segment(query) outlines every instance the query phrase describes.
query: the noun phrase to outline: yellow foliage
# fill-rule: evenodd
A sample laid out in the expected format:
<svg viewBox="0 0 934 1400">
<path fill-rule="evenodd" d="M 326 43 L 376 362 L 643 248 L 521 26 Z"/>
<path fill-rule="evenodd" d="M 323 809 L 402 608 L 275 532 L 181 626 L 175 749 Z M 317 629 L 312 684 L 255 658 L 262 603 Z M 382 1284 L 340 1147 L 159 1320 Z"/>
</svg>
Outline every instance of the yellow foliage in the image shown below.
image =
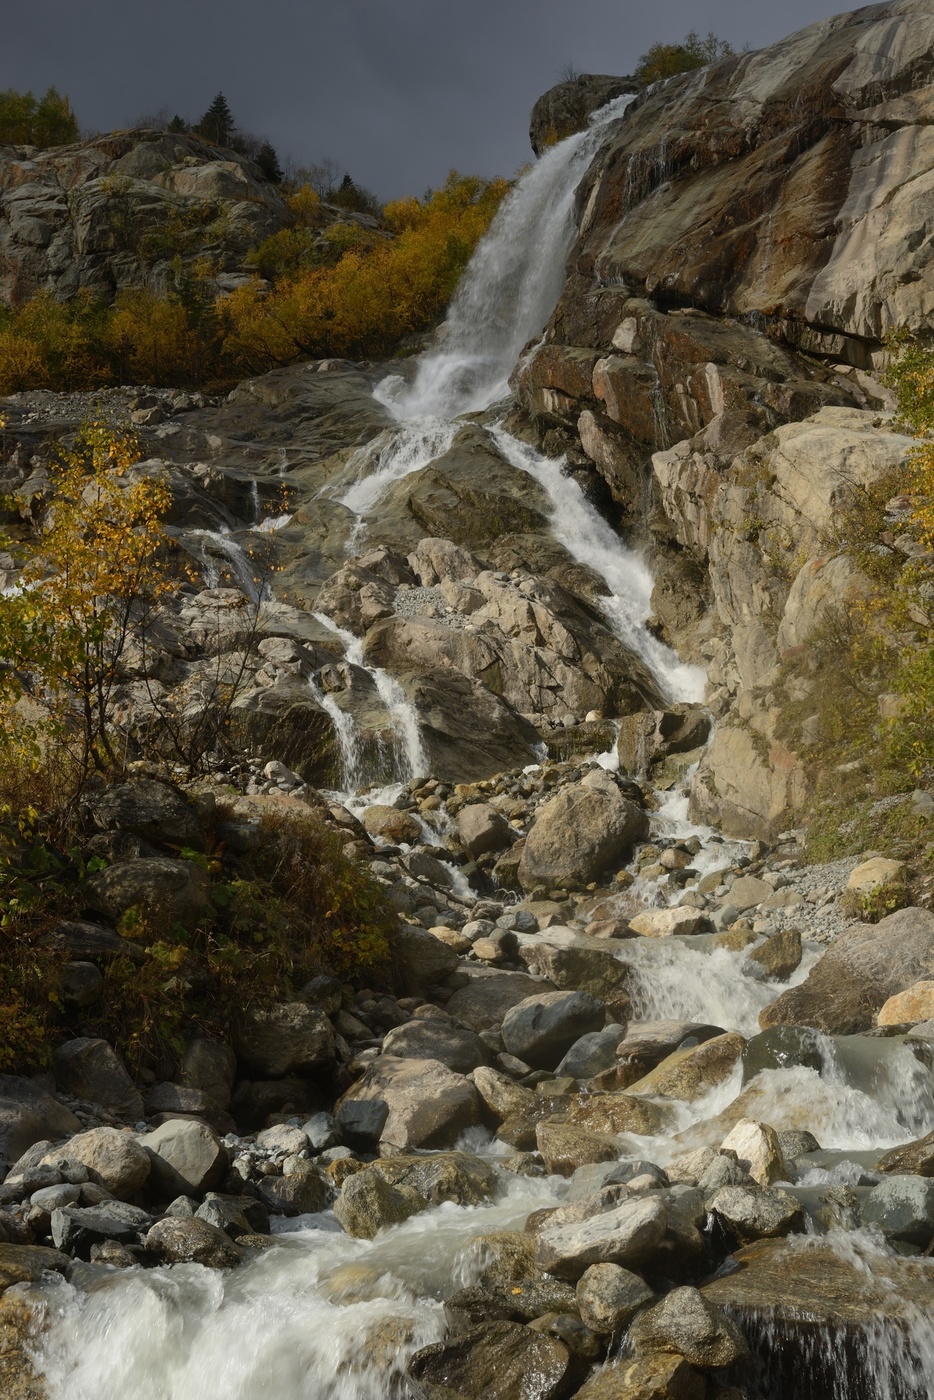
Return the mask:
<svg viewBox="0 0 934 1400">
<path fill-rule="evenodd" d="M 153 604 L 172 586 L 162 558 L 168 538 L 161 522 L 170 502 L 170 491 L 163 478 L 130 474 L 140 455 L 134 435 L 98 419 L 85 424 L 72 451 L 66 452 L 51 474 L 56 495 L 35 550 L 21 571 L 18 592 L 0 598 L 0 650 L 5 670 L 0 712 L 0 749 L 12 755 L 43 754 L 50 744 L 59 744 L 72 763 L 79 786 L 92 767 L 106 767 L 117 759 L 111 722 L 111 703 L 126 646 L 132 637 L 141 635 Z M 23 723 L 23 701 L 28 697 L 45 715 L 31 728 Z"/>
</svg>

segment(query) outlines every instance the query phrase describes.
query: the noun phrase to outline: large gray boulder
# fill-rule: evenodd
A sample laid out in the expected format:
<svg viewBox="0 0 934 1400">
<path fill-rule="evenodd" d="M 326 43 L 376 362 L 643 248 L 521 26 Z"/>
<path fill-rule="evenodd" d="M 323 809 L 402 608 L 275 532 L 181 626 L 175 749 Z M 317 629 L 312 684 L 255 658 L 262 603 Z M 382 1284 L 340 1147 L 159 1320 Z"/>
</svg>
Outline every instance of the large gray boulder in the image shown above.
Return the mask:
<svg viewBox="0 0 934 1400">
<path fill-rule="evenodd" d="M 875 1186 L 860 1207 L 860 1219 L 864 1225 L 878 1230 L 888 1239 L 926 1248 L 934 1238 L 934 1180 L 924 1176 L 891 1175 Z"/>
<path fill-rule="evenodd" d="M 198 1196 L 221 1183 L 229 1164 L 229 1155 L 216 1133 L 203 1122 L 174 1118 L 139 1139 L 140 1145 L 151 1157 L 151 1185 L 169 1200 L 179 1195 Z"/>
<path fill-rule="evenodd" d="M 528 834 L 519 866 L 519 880 L 524 890 L 531 891 L 542 884 L 548 888 L 581 889 L 611 869 L 619 869 L 635 843 L 648 837 L 649 823 L 645 811 L 623 795 L 611 778 L 602 774 L 592 782 L 588 779 L 564 789 L 537 810 L 534 822 Z"/>
<path fill-rule="evenodd" d="M 86 895 L 89 906 L 113 921 L 117 921 L 130 910 L 137 910 L 152 936 L 170 935 L 177 926 L 192 930 L 209 903 L 209 881 L 206 872 L 194 861 L 154 857 L 148 859 L 121 860 L 94 874 L 86 882 Z"/>
<path fill-rule="evenodd" d="M 15 1076 L 0 1075 L 0 1167 L 12 1166 L 34 1143 L 59 1139 L 80 1131 L 81 1123 L 71 1111 L 31 1080 Z"/>
<path fill-rule="evenodd" d="M 575 1283 L 592 1264 L 615 1263 L 628 1268 L 637 1267 L 649 1260 L 664 1238 L 670 1221 L 665 1202 L 654 1194 L 626 1202 L 614 1209 L 579 1222 L 551 1228 L 546 1224 L 536 1238 L 535 1260 L 542 1269 Z"/>
<path fill-rule="evenodd" d="M 321 1010 L 300 1001 L 252 1008 L 245 1013 L 239 1026 L 236 1041 L 237 1054 L 251 1072 L 261 1078 L 276 1078 L 328 1068 L 334 1060 L 334 1035 L 331 1023 Z"/>
<path fill-rule="evenodd" d="M 142 778 L 105 789 L 101 794 L 89 794 L 84 801 L 95 824 L 103 830 L 121 830 L 133 832 L 147 841 L 203 850 L 206 835 L 194 805 L 172 784 L 158 779 Z"/>
<path fill-rule="evenodd" d="M 502 1023 L 503 1040 L 509 1053 L 537 1068 L 553 1069 L 576 1041 L 583 1035 L 602 1029 L 606 1013 L 602 1004 L 586 992 L 558 991 L 529 997 L 508 1011 Z"/>
<path fill-rule="evenodd" d="M 407 1059 L 384 1055 L 374 1062 L 343 1098 L 342 1103 L 356 1099 L 384 1101 L 390 1110 L 380 1138 L 384 1145 L 403 1151 L 416 1148 L 452 1146 L 462 1131 L 480 1121 L 481 1100 L 474 1086 L 466 1079 L 438 1061 Z"/>
<path fill-rule="evenodd" d="M 638 1310 L 654 1300 L 655 1294 L 639 1275 L 612 1263 L 590 1265 L 576 1284 L 576 1298 L 582 1320 L 591 1330 L 604 1335 L 611 1334 L 628 1323 Z"/>
<path fill-rule="evenodd" d="M 382 1049 L 384 1054 L 402 1058 L 427 1059 L 437 1060 L 455 1072 L 466 1075 L 488 1060 L 488 1051 L 476 1032 L 439 1018 L 416 1018 L 390 1031 L 384 1039 Z"/>
<path fill-rule="evenodd" d="M 464 807 L 458 812 L 456 821 L 458 837 L 467 852 L 473 859 L 490 852 L 496 852 L 506 849 L 516 841 L 518 835 L 500 811 L 488 803 L 472 803 Z"/>
<path fill-rule="evenodd" d="M 46 1160 L 55 1161 L 63 1157 L 86 1167 L 90 1180 L 103 1187 L 118 1200 L 134 1201 L 148 1180 L 151 1168 L 150 1156 L 131 1133 L 110 1127 L 100 1127 L 74 1136 L 63 1146 L 46 1154 Z"/>
<path fill-rule="evenodd" d="M 789 989 L 759 1015 L 762 1029 L 780 1025 L 810 1026 L 830 1034 L 849 1035 L 872 1029 L 876 1014 L 888 998 L 911 987 L 916 981 L 934 977 L 934 912 L 914 907 L 897 911 L 874 925 L 855 925 L 843 931 L 800 986 Z"/>
<path fill-rule="evenodd" d="M 121 1059 L 107 1042 L 101 1039 L 79 1038 L 64 1043 L 54 1051 L 52 1064 L 57 1087 L 79 1099 L 102 1106 L 114 1115 L 138 1121 L 143 1115 L 143 1099 L 129 1075 Z"/>
<path fill-rule="evenodd" d="M 468 966 L 469 983 L 455 992 L 445 1006 L 448 1013 L 476 1031 L 498 1028 L 509 1011 L 522 1001 L 541 992 L 553 990 L 553 986 L 522 973 L 493 971 L 482 968 L 473 968 Z"/>
</svg>

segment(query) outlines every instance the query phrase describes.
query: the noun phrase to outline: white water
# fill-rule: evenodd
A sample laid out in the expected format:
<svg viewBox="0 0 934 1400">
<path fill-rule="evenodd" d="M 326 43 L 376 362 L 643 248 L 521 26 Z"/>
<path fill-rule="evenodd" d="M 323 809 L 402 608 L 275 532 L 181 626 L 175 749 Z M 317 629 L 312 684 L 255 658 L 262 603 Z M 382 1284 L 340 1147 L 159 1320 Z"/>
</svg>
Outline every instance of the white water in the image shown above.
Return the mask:
<svg viewBox="0 0 934 1400">
<path fill-rule="evenodd" d="M 331 719 L 339 749 L 340 761 L 340 795 L 354 793 L 363 781 L 363 760 L 364 746 L 362 736 L 353 715 L 341 708 L 331 694 L 323 691 L 312 675 L 308 677 L 308 684 L 314 698 Z"/>
<path fill-rule="evenodd" d="M 262 583 L 256 572 L 255 566 L 241 545 L 226 530 L 192 529 L 184 532 L 179 540 L 200 564 L 205 582 L 210 589 L 218 586 L 222 570 L 216 556 L 220 555 L 226 563 L 241 589 L 253 603 L 266 601 L 272 596 L 267 584 Z"/>
<path fill-rule="evenodd" d="M 412 387 L 400 390 L 397 382 L 389 404 L 400 419 L 430 416 L 448 418 L 485 408 L 508 394 L 508 378 L 525 343 L 541 332 L 557 302 L 564 280 L 566 259 L 575 235 L 575 199 L 577 186 L 614 122 L 622 117 L 633 96 L 623 96 L 596 111 L 586 131 L 572 136 L 550 149 L 517 184 L 499 210 L 488 233 L 479 244 L 450 308 L 441 349 L 422 358 Z"/>
<path fill-rule="evenodd" d="M 414 705 L 408 700 L 400 684 L 383 669 L 369 665 L 363 657 L 363 642 L 322 613 L 315 613 L 315 619 L 329 630 L 342 642 L 347 662 L 368 672 L 372 679 L 389 717 L 393 735 L 393 768 L 395 781 L 403 783 L 429 774 L 429 761 L 422 741 L 417 712 Z"/>
<path fill-rule="evenodd" d="M 305 1217 L 254 1262 L 227 1274 L 190 1264 L 145 1271 L 91 1270 L 97 1285 L 85 1294 L 62 1282 L 46 1289 L 51 1325 L 40 1354 L 51 1400 L 247 1400 L 389 1400 L 412 1352 L 444 1336 L 446 1325 L 439 1295 L 456 1273 L 466 1277 L 471 1261 L 464 1248 L 475 1233 L 520 1228 L 530 1210 L 554 1203 L 561 1184 L 505 1175 L 499 1203 L 478 1209 L 444 1205 L 364 1242 L 339 1231 L 332 1215 Z"/>
</svg>

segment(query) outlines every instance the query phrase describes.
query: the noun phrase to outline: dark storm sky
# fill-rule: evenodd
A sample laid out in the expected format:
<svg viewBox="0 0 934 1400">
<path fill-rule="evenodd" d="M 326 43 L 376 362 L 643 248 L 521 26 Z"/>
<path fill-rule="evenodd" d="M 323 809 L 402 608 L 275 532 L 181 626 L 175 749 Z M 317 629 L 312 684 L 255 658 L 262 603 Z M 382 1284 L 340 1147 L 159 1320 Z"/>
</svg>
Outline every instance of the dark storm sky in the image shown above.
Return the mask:
<svg viewBox="0 0 934 1400">
<path fill-rule="evenodd" d="M 441 182 L 452 165 L 464 172 L 509 175 L 528 158 L 527 117 L 535 97 L 556 82 L 567 63 L 588 72 L 628 73 L 652 41 L 677 41 L 690 28 L 760 47 L 847 6 L 830 0 L 595 0 L 157 0 L 5 0 L 0 48 L 0 87 L 44 91 L 50 84 L 69 94 L 82 127 L 103 131 L 130 124 L 140 115 L 165 106 L 196 120 L 219 89 L 224 91 L 239 125 L 270 138 L 282 157 L 307 162 L 328 154 L 383 198 L 419 193 Z"/>
</svg>

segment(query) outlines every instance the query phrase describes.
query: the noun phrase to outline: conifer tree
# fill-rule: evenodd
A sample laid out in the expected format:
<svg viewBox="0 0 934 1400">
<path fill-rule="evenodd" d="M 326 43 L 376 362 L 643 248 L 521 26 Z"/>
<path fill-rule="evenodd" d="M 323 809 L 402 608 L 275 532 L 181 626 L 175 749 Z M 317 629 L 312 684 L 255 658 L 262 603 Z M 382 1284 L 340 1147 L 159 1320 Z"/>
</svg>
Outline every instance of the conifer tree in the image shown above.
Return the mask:
<svg viewBox="0 0 934 1400">
<path fill-rule="evenodd" d="M 283 172 L 279 164 L 276 152 L 269 140 L 263 142 L 255 156 L 255 163 L 272 183 L 281 183 L 284 177 Z"/>
<path fill-rule="evenodd" d="M 219 91 L 195 129 L 206 140 L 221 146 L 229 147 L 234 129 L 234 120 L 225 96 Z"/>
</svg>

